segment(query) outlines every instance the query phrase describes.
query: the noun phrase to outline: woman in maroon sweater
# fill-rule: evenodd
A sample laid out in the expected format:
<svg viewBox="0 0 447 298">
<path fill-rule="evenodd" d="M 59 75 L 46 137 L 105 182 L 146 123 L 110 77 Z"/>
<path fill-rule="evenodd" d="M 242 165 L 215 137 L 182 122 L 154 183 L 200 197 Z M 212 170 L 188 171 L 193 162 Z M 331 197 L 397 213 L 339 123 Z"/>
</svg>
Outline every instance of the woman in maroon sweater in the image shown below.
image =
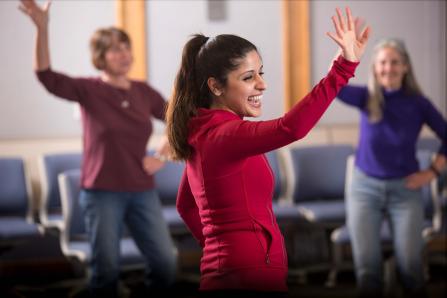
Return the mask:
<svg viewBox="0 0 447 298">
<path fill-rule="evenodd" d="M 165 102 L 161 95 L 146 83 L 129 79 L 127 75 L 133 62 L 129 37 L 125 32 L 116 28 L 105 28 L 97 30 L 91 40 L 92 60 L 95 67 L 102 72 L 100 77 L 88 78 L 74 78 L 51 69 L 48 45 L 48 18 L 49 2 L 42 9 L 33 1 L 22 1 L 21 10 L 31 18 L 37 28 L 35 69 L 39 80 L 49 92 L 61 98 L 79 103 L 81 108 L 83 129 L 83 155 L 80 202 L 85 218 L 86 227 L 91 245 L 91 277 L 90 286 L 94 297 L 118 297 L 120 239 L 125 223 L 145 258 L 147 273 L 147 286 L 158 287 L 168 286 L 173 283 L 176 271 L 176 260 L 173 244 L 166 224 L 162 215 L 161 203 L 155 190 L 152 174 L 163 165 L 162 161 L 146 155 L 146 147 L 152 131 L 151 117 L 164 120 Z"/>
<path fill-rule="evenodd" d="M 273 176 L 264 153 L 286 145 L 305 136 L 316 123 L 339 91 L 353 75 L 368 39 L 369 28 L 356 35 L 354 22 L 348 8 L 346 21 L 339 10 L 333 20 L 336 33 L 327 33 L 342 48 L 342 54 L 324 79 L 304 98 L 282 117 L 271 121 L 245 121 L 243 117 L 258 117 L 261 113 L 262 97 L 266 84 L 263 78 L 263 64 L 256 47 L 245 39 L 232 35 L 219 35 L 213 38 L 196 35 L 184 46 L 181 66 L 176 79 L 173 99 L 169 103 L 167 114 L 168 137 L 176 159 L 186 160 L 186 167 L 180 187 L 177 200 L 178 211 L 203 249 L 200 290 L 211 291 L 212 298 L 219 292 L 227 295 L 229 290 L 244 297 L 253 293 L 255 297 L 275 295 L 286 292 L 287 258 L 283 239 L 272 211 Z"/>
</svg>

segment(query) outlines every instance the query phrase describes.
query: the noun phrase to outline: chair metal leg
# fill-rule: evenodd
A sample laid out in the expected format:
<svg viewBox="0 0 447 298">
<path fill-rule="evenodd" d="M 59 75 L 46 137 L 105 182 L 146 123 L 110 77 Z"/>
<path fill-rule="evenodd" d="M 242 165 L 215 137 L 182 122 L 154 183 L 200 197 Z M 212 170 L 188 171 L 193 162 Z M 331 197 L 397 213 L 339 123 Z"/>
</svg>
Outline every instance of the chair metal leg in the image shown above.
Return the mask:
<svg viewBox="0 0 447 298">
<path fill-rule="evenodd" d="M 332 259 L 333 259 L 331 268 L 328 274 L 328 277 L 325 286 L 331 288 L 335 287 L 337 283 L 337 276 L 341 266 L 341 264 L 343 261 L 343 256 L 342 245 L 332 243 Z"/>
</svg>

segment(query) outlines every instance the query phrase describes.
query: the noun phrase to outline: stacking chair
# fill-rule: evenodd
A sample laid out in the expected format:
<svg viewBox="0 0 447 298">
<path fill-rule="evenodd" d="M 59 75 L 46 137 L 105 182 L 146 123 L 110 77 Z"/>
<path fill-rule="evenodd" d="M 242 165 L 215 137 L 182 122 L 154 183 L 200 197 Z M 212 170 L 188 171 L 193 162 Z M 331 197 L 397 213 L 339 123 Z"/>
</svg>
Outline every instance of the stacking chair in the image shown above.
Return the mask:
<svg viewBox="0 0 447 298">
<path fill-rule="evenodd" d="M 437 189 L 437 181 L 433 180 L 428 186 L 423 187 L 422 192 L 422 196 L 425 214 L 424 228 L 422 233 L 425 243 L 431 240 L 441 230 L 442 220 L 442 212 Z M 332 232 L 331 237 L 332 254 L 333 258 L 333 264 L 328 276 L 327 286 L 332 287 L 336 285 L 338 272 L 344 269 L 353 268 L 352 260 L 344 261 L 344 252 L 350 249 L 350 235 L 347 226 L 343 225 Z M 385 271 L 385 291 L 392 291 L 394 284 L 395 276 L 394 259 L 392 253 L 392 232 L 390 229 L 388 221 L 385 216 L 380 233 L 382 247 L 385 257 L 384 267 Z M 432 160 L 433 152 L 425 150 L 417 150 L 417 157 L 421 169 L 428 168 Z M 350 156 L 348 160 L 347 166 L 346 189 L 348 189 L 351 182 L 352 174 L 354 167 L 354 156 Z"/>
<path fill-rule="evenodd" d="M 419 138 L 416 144 L 417 151 L 418 150 L 425 150 L 433 152 L 437 152 L 441 145 L 441 141 L 437 138 L 433 137 L 423 137 Z"/>
<path fill-rule="evenodd" d="M 189 233 L 187 228 L 180 216 L 176 208 L 176 201 L 178 190 L 185 166 L 184 162 L 179 162 L 167 161 L 162 169 L 155 173 L 154 177 L 156 189 L 159 195 L 163 208 L 163 215 L 169 227 L 171 233 L 175 235 Z"/>
<path fill-rule="evenodd" d="M 344 195 L 345 181 L 346 162 L 349 155 L 353 154 L 354 150 L 353 146 L 344 144 L 340 145 L 328 145 L 292 148 L 289 152 L 289 161 L 288 163 L 291 167 L 290 183 L 293 187 L 292 194 L 293 203 L 297 206 L 300 213 L 310 222 L 329 229 L 339 226 L 345 219 Z"/>
<path fill-rule="evenodd" d="M 37 225 L 33 223 L 33 202 L 31 192 L 30 181 L 27 177 L 23 160 L 21 158 L 3 157 L 0 160 L 0 254 L 34 237 L 40 237 L 41 235 Z"/>
<path fill-rule="evenodd" d="M 80 191 L 80 169 L 65 171 L 58 175 L 58 179 L 60 190 L 64 228 L 61 232 L 60 237 L 60 242 L 62 251 L 67 258 L 77 261 L 85 265 L 91 258 L 91 252 L 85 228 L 84 220 L 78 198 Z M 130 238 L 123 238 L 121 241 L 121 263 L 122 267 L 128 269 L 143 268 L 144 264 L 144 259 L 133 240 Z"/>
<path fill-rule="evenodd" d="M 327 270 L 330 265 L 330 257 L 329 240 L 331 231 L 342 224 L 345 219 L 344 194 L 346 158 L 355 151 L 352 145 L 341 144 L 343 145 L 325 145 L 289 148 L 284 150 L 286 181 L 286 197 L 290 204 L 288 212 L 295 217 L 292 229 L 294 233 L 292 237 L 288 236 L 288 242 L 293 244 L 288 246 L 289 252 L 290 274 L 297 277 L 299 283 L 306 283 L 308 274 L 312 272 L 319 272 L 323 270 Z"/>
<path fill-rule="evenodd" d="M 267 160 L 271 169 L 274 181 L 273 195 L 272 199 L 273 211 L 280 227 L 284 228 L 291 228 L 295 225 L 303 222 L 304 218 L 303 216 L 299 211 L 297 206 L 293 204 L 290 196 L 286 178 L 286 174 L 283 163 L 284 150 L 277 150 L 271 151 L 265 154 Z"/>
<path fill-rule="evenodd" d="M 439 149 L 441 145 L 441 141 L 437 138 L 433 137 L 421 137 L 423 138 L 419 138 L 417 142 L 417 146 L 416 146 L 418 150 L 428 150 L 434 152 L 438 152 Z M 441 190 L 447 188 L 447 168 L 441 173 L 441 177 L 438 180 L 438 191 L 441 192 L 443 191 Z"/>
<path fill-rule="evenodd" d="M 61 205 L 61 201 L 58 182 L 58 175 L 64 171 L 72 169 L 79 169 L 81 166 L 82 154 L 79 152 L 75 152 L 71 153 L 67 153 L 45 154 L 39 157 L 38 164 L 41 181 L 41 199 L 39 207 L 39 220 L 41 225 L 46 229 L 53 229 L 55 228 L 60 231 L 63 229 L 63 222 Z"/>
</svg>

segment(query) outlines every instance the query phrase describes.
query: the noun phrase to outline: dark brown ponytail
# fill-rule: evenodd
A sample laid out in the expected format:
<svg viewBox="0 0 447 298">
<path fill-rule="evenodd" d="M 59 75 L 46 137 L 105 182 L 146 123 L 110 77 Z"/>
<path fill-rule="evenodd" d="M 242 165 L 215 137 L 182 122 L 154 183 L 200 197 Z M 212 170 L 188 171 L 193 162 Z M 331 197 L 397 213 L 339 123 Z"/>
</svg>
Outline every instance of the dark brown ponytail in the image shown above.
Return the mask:
<svg viewBox="0 0 447 298">
<path fill-rule="evenodd" d="M 174 85 L 174 89 L 172 97 L 169 102 L 166 115 L 167 125 L 167 133 L 169 142 L 172 148 L 173 155 L 173 159 L 177 160 L 186 159 L 191 154 L 191 148 L 187 142 L 188 132 L 188 127 L 189 119 L 195 115 L 197 111 L 197 105 L 196 101 L 200 100 L 200 88 L 197 84 L 195 65 L 195 60 L 200 49 L 206 42 L 208 38 L 202 35 L 197 34 L 187 42 L 183 49 L 181 65 L 176 77 Z"/>
</svg>

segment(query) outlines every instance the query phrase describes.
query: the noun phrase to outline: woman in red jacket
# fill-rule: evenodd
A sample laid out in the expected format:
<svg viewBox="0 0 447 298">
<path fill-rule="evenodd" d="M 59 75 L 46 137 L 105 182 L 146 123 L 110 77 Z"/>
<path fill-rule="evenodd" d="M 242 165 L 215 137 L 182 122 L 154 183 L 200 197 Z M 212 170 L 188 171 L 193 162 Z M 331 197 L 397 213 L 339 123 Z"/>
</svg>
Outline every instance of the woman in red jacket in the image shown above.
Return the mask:
<svg viewBox="0 0 447 298">
<path fill-rule="evenodd" d="M 199 34 L 190 39 L 184 47 L 182 61 L 175 83 L 174 95 L 168 106 L 167 117 L 168 136 L 175 159 L 186 160 L 186 167 L 179 190 L 177 201 L 178 211 L 195 237 L 203 248 L 200 290 L 210 292 L 214 298 L 218 293 L 240 294 L 243 298 L 254 293 L 255 297 L 281 295 L 286 292 L 287 258 L 283 239 L 272 211 L 273 176 L 264 153 L 286 145 L 305 136 L 316 123 L 339 91 L 353 75 L 368 39 L 369 27 L 358 35 L 349 9 L 346 8 L 347 20 L 343 17 L 341 11 L 337 9 L 337 17 L 332 18 L 336 33 L 327 33 L 342 48 L 342 53 L 326 77 L 303 99 L 282 117 L 274 120 L 254 122 L 242 120 L 246 117 L 256 117 L 261 114 L 262 98 L 266 85 L 264 80 L 262 60 L 255 46 L 243 38 L 232 35 L 221 35 L 211 38 Z"/>
</svg>

